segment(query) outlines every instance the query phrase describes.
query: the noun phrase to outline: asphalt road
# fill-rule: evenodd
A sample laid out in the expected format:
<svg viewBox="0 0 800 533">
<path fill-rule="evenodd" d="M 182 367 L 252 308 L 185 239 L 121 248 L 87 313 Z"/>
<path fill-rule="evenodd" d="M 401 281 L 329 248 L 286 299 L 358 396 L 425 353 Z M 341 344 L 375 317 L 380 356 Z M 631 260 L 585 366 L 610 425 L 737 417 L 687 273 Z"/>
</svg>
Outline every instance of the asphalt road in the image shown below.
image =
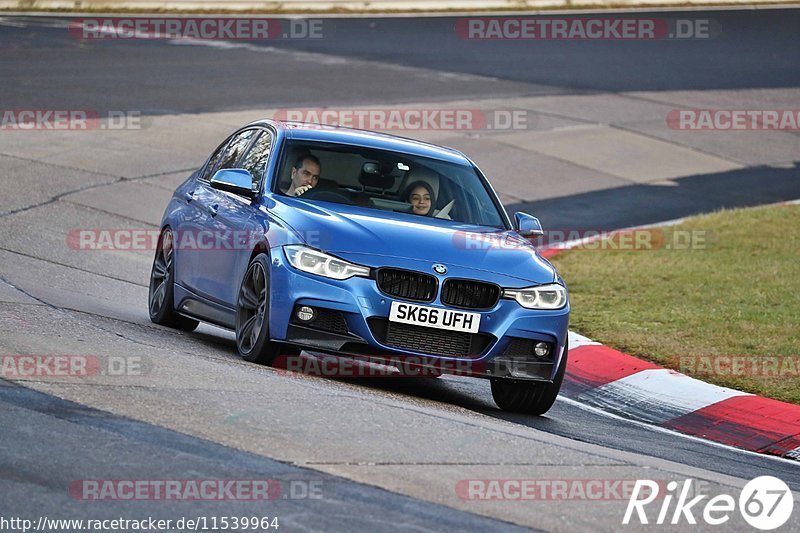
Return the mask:
<svg viewBox="0 0 800 533">
<path fill-rule="evenodd" d="M 145 306 L 150 252 L 112 255 L 79 253 L 64 246 L 66 231 L 82 227 L 153 227 L 170 189 L 206 154 L 208 142 L 233 127 L 230 117 L 216 113 L 291 106 L 374 105 L 498 98 L 591 96 L 635 92 L 698 91 L 727 103 L 733 90 L 751 91 L 762 106 L 779 105 L 764 95 L 785 94 L 794 99 L 800 81 L 797 10 L 711 12 L 722 33 L 710 40 L 633 42 L 466 42 L 453 33 L 454 18 L 325 20 L 326 38 L 232 45 L 76 41 L 66 32 L 64 19 L 1 17 L 0 24 L 0 90 L 5 108 L 137 110 L 147 115 L 196 114 L 196 118 L 169 118 L 182 129 L 159 132 L 159 123 L 129 144 L 111 136 L 27 136 L 18 132 L 0 132 L 0 161 L 5 194 L 0 207 L 0 349 L 7 354 L 90 354 L 143 361 L 145 372 L 92 378 L 0 380 L 0 491 L 0 516 L 114 517 L 260 514 L 279 516 L 289 530 L 373 530 L 377 529 L 452 530 L 513 529 L 512 524 L 552 530 L 617 530 L 626 502 L 474 502 L 458 497 L 453 489 L 460 479 L 527 478 L 702 479 L 727 491 L 758 475 L 773 474 L 800 491 L 799 465 L 722 447 L 600 414 L 563 399 L 543 418 L 510 415 L 496 410 L 486 383 L 458 378 L 350 381 L 288 376 L 238 360 L 229 334 L 208 326 L 189 336 L 150 325 Z M 569 186 L 556 182 L 548 198 L 538 197 L 535 182 L 516 205 L 530 209 L 555 228 L 615 227 L 668 219 L 725 206 L 754 204 L 799 198 L 796 133 L 757 162 L 736 160 L 740 168 L 677 178 L 678 187 L 654 187 L 644 183 L 597 185 L 606 176 L 590 175 Z M 80 479 L 278 479 L 283 486 L 319 480 L 324 498 L 281 498 L 257 507 L 251 502 L 80 502 L 66 488 Z M 713 139 L 698 139 L 694 152 L 721 154 Z M 492 165 L 491 150 L 474 149 Z M 695 12 L 668 17 L 699 17 Z"/>
<path fill-rule="evenodd" d="M 65 30 L 65 19 L 3 19 L 0 37 L 0 61 L 15 74 L 0 79 L 0 95 L 20 106 L 77 106 L 90 104 L 97 109 L 138 109 L 148 112 L 194 112 L 294 105 L 323 105 L 431 100 L 452 101 L 461 97 L 594 92 L 705 90 L 797 87 L 800 83 L 798 35 L 800 12 L 793 9 L 662 12 L 629 14 L 625 18 L 708 20 L 711 28 L 708 39 L 610 40 L 571 41 L 567 40 L 465 40 L 454 28 L 461 17 L 322 19 L 318 38 L 278 38 L 265 41 L 238 41 L 230 47 L 177 45 L 163 41 L 78 40 Z M 302 56 L 285 56 L 279 52 L 298 51 L 331 55 L 339 59 L 323 65 L 303 61 Z"/>
</svg>

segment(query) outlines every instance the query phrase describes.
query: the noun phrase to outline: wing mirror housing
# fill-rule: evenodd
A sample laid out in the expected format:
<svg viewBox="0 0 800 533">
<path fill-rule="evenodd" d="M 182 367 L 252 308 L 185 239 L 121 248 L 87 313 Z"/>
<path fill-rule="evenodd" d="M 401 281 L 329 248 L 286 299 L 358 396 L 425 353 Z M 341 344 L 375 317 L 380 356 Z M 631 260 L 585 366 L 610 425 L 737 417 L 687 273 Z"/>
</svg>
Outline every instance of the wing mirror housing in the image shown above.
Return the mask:
<svg viewBox="0 0 800 533">
<path fill-rule="evenodd" d="M 537 238 L 545 235 L 540 222 L 536 217 L 523 212 L 518 212 L 514 215 L 516 230 L 520 235 L 526 238 Z"/>
<path fill-rule="evenodd" d="M 211 187 L 220 190 L 233 193 L 251 199 L 255 198 L 257 191 L 253 190 L 254 181 L 253 177 L 249 171 L 245 169 L 221 169 L 214 174 L 210 181 Z"/>
</svg>

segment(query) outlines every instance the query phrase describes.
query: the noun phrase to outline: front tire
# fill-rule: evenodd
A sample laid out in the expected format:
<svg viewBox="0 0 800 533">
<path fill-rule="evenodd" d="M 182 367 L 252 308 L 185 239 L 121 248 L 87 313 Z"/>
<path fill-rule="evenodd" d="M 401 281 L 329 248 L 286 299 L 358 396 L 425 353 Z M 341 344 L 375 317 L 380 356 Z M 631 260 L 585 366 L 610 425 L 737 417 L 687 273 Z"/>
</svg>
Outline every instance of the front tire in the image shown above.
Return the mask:
<svg viewBox="0 0 800 533">
<path fill-rule="evenodd" d="M 188 332 L 198 328 L 199 322 L 176 313 L 174 309 L 174 240 L 170 228 L 165 228 L 160 234 L 151 272 L 149 288 L 148 303 L 150 321 L 154 323 Z"/>
<path fill-rule="evenodd" d="M 568 347 L 565 343 L 564 351 L 553 383 L 547 383 L 524 381 L 515 381 L 503 379 L 494 379 L 490 382 L 493 399 L 500 408 L 506 411 L 536 415 L 541 415 L 545 413 L 551 408 L 557 397 L 561 387 L 566 368 L 568 352 Z"/>
<path fill-rule="evenodd" d="M 268 255 L 263 253 L 256 256 L 251 262 L 242 281 L 237 299 L 235 332 L 237 349 L 245 361 L 266 365 L 271 364 L 277 356 L 281 345 L 269 340 L 269 327 L 270 261 Z"/>
</svg>

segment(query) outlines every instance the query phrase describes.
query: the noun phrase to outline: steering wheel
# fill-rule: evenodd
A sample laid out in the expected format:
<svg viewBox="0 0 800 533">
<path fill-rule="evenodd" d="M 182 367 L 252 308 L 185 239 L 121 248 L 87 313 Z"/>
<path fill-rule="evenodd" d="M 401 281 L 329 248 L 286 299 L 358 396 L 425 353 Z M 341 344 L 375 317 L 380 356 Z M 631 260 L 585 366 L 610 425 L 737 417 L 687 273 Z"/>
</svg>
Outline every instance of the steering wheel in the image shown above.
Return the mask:
<svg viewBox="0 0 800 533">
<path fill-rule="evenodd" d="M 346 195 L 342 193 L 328 189 L 312 188 L 297 198 L 303 198 L 321 201 L 325 201 L 350 205 L 355 205 L 355 203 Z"/>
</svg>

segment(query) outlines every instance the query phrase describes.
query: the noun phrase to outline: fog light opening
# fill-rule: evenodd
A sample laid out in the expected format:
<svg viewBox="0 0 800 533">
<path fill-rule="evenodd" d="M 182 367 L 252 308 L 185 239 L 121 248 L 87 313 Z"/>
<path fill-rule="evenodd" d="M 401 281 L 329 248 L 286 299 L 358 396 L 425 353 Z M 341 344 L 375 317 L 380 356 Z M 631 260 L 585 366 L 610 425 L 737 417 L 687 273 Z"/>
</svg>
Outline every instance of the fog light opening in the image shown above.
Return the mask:
<svg viewBox="0 0 800 533">
<path fill-rule="evenodd" d="M 305 322 L 309 322 L 313 321 L 316 317 L 316 312 L 314 308 L 307 306 L 300 306 L 296 312 L 296 316 L 300 321 Z"/>
<path fill-rule="evenodd" d="M 535 355 L 539 358 L 544 358 L 548 356 L 550 352 L 550 347 L 548 343 L 542 342 L 537 342 L 534 347 L 534 351 Z"/>
</svg>

